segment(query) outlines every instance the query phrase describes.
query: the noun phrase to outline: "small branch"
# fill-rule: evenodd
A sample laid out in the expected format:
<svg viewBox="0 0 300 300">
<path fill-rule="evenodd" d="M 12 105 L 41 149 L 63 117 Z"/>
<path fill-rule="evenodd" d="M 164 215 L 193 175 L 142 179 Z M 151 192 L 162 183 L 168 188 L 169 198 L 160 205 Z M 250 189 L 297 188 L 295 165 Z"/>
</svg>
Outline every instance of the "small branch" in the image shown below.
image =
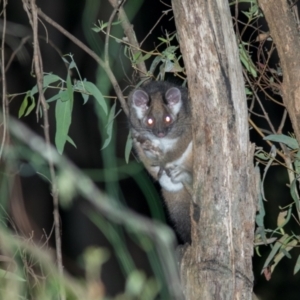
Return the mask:
<svg viewBox="0 0 300 300">
<path fill-rule="evenodd" d="M 140 48 L 140 46 L 137 40 L 133 27 L 129 21 L 127 15 L 124 10 L 121 6 L 119 10 L 119 15 L 122 22 L 121 22 L 124 32 L 130 43 L 134 46 L 132 50 L 133 54 L 135 54 L 140 50 L 134 50 Z M 147 70 L 144 61 L 142 61 L 138 63 L 139 75 L 141 79 L 147 74 Z M 119 6 L 117 0 L 109 0 L 110 4 L 115 8 Z"/>
<path fill-rule="evenodd" d="M 104 59 L 106 64 L 110 65 L 109 62 L 109 42 L 110 34 L 112 23 L 114 19 L 117 12 L 124 2 L 124 0 L 118 5 L 118 6 L 114 8 L 112 13 L 109 19 L 107 29 L 105 38 L 104 53 Z"/>
<path fill-rule="evenodd" d="M 159 18 L 152 28 L 150 30 L 143 40 L 141 41 L 140 46 L 142 46 L 142 45 L 149 36 L 155 28 L 158 25 L 162 18 L 168 14 L 168 12 L 172 11 L 172 9 L 168 9 L 170 10 L 163 11 L 163 13 Z"/>
<path fill-rule="evenodd" d="M 2 84 L 2 106 L 3 122 L 2 135 L 0 129 L 0 136 L 2 140 L 1 142 L 0 153 L 0 159 L 1 159 L 4 146 L 6 142 L 6 138 L 8 137 L 7 127 L 8 129 L 8 104 L 6 87 L 5 60 L 5 50 L 4 52 L 5 46 L 6 22 L 6 12 L 7 0 L 3 0 L 3 30 L 2 34 L 1 53 L 1 62 Z"/>
<path fill-rule="evenodd" d="M 41 54 L 39 46 L 37 8 L 34 0 L 30 0 L 30 5 L 27 1 L 29 0 L 23 0 L 24 8 L 27 14 L 31 24 L 33 32 L 34 61 L 35 72 L 37 79 L 37 85 L 39 93 L 39 98 L 36 112 L 38 115 L 39 109 L 39 105 L 41 105 L 43 109 L 43 119 L 44 135 L 47 149 L 50 149 L 51 145 L 50 138 L 49 129 L 48 110 L 46 100 L 44 96 L 43 89 L 43 67 Z M 49 166 L 51 181 L 51 185 L 53 201 L 54 208 L 53 212 L 54 216 L 55 236 L 56 246 L 56 251 L 58 270 L 61 277 L 63 277 L 63 264 L 62 260 L 61 239 L 60 235 L 61 229 L 60 223 L 58 191 L 57 187 L 56 176 L 54 166 L 51 157 L 47 161 Z M 61 283 L 60 288 L 60 299 L 62 300 L 66 299 L 65 291 L 63 286 Z"/>
<path fill-rule="evenodd" d="M 261 131 L 259 127 L 257 127 L 255 123 L 252 121 L 250 117 L 249 116 L 248 120 L 250 124 L 263 139 L 265 136 L 262 131 Z M 285 157 L 277 148 L 276 150 L 277 154 L 283 158 L 285 161 Z M 271 148 L 273 145 L 269 140 L 265 140 L 266 143 L 270 145 Z"/>
<path fill-rule="evenodd" d="M 260 99 L 257 94 L 248 76 L 246 71 L 243 69 L 242 69 L 244 76 L 246 79 L 259 105 L 263 112 L 265 118 L 270 127 L 271 131 L 275 134 L 276 134 L 276 131 L 269 117 L 267 112 L 265 111 L 264 107 L 261 102 Z"/>
<path fill-rule="evenodd" d="M 127 104 L 122 92 L 122 91 L 116 79 L 109 66 L 107 66 L 105 62 L 100 58 L 99 58 L 97 54 L 89 48 L 74 36 L 71 34 L 61 26 L 49 17 L 39 9 L 38 10 L 38 15 L 64 35 L 80 48 L 95 60 L 105 71 L 110 80 L 118 98 L 125 113 L 128 117 L 129 112 Z"/>
</svg>

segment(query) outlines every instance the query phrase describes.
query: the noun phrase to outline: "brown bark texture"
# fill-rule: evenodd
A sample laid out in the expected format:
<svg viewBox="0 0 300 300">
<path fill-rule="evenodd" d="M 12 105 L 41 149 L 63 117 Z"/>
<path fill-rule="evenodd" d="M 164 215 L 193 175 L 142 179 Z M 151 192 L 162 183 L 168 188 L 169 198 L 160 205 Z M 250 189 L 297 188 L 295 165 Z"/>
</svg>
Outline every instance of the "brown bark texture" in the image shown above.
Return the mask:
<svg viewBox="0 0 300 300">
<path fill-rule="evenodd" d="M 191 211 L 192 227 L 192 244 L 184 254 L 180 269 L 182 283 L 186 299 L 247 299 L 251 299 L 253 282 L 252 265 L 254 225 L 256 194 L 253 161 L 253 148 L 249 141 L 249 130 L 247 120 L 247 109 L 243 77 L 228 2 L 223 0 L 172 0 L 173 9 L 183 57 L 187 73 L 190 96 L 192 100 L 193 137 L 194 141 L 194 193 Z"/>
<path fill-rule="evenodd" d="M 287 0 L 259 0 L 259 5 L 263 12 L 269 27 L 271 36 L 276 45 L 279 57 L 283 75 L 282 92 L 283 102 L 285 105 L 292 123 L 293 128 L 298 142 L 300 142 L 300 50 L 300 44 L 299 33 L 295 19 L 292 13 L 291 7 L 288 4 Z"/>
</svg>

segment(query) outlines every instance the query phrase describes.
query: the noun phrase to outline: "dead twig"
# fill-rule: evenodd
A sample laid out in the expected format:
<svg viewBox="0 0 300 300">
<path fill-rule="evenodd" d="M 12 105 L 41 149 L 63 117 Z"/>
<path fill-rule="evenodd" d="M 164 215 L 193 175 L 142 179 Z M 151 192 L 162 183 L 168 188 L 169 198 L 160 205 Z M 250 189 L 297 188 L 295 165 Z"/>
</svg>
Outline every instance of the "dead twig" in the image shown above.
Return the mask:
<svg viewBox="0 0 300 300">
<path fill-rule="evenodd" d="M 44 96 L 43 87 L 43 66 L 41 54 L 39 45 L 38 28 L 38 17 L 37 8 L 34 0 L 30 0 L 30 2 L 27 0 L 23 0 L 23 5 L 26 12 L 28 16 L 33 32 L 34 64 L 35 73 L 37 80 L 37 85 L 39 94 L 39 98 L 36 112 L 38 116 L 39 110 L 39 105 L 41 105 L 43 110 L 43 125 L 45 141 L 48 149 L 50 149 L 51 142 L 50 141 L 49 127 L 48 112 L 48 106 L 46 100 Z M 63 264 L 62 260 L 61 239 L 60 235 L 61 229 L 60 223 L 59 208 L 59 204 L 57 184 L 56 176 L 53 162 L 52 162 L 51 158 L 47 160 L 48 162 L 50 172 L 51 184 L 52 195 L 54 208 L 53 210 L 54 220 L 55 234 L 56 248 L 56 254 L 58 269 L 59 273 L 62 278 L 63 274 Z M 63 286 L 61 283 L 60 288 L 60 296 L 61 300 L 65 300 L 66 298 L 65 291 Z"/>
</svg>

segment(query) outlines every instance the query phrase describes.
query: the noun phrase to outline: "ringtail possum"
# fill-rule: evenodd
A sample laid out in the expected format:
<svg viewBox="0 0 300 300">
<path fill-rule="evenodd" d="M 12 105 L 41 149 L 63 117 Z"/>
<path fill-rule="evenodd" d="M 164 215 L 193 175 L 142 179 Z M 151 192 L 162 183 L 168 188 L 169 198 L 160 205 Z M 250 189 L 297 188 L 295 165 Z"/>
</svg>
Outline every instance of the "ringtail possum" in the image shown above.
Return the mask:
<svg viewBox="0 0 300 300">
<path fill-rule="evenodd" d="M 160 183 L 164 200 L 171 220 L 180 239 L 185 243 L 191 243 L 191 238 L 190 212 L 191 196 L 190 192 L 193 180 L 192 174 L 193 166 L 193 154 L 192 150 L 193 146 L 191 124 L 191 110 L 187 89 L 167 82 L 157 81 L 153 81 L 133 90 L 128 98 L 129 110 L 129 118 L 134 147 L 140 159 L 143 163 L 150 174 Z"/>
</svg>

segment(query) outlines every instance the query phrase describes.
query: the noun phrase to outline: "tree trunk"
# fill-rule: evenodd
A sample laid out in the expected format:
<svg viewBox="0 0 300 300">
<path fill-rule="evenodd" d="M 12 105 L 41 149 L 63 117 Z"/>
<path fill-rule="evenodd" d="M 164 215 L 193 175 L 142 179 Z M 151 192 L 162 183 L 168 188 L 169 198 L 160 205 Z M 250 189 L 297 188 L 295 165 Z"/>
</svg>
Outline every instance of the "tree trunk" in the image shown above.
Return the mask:
<svg viewBox="0 0 300 300">
<path fill-rule="evenodd" d="M 287 0 L 278 0 L 274 1 L 258 0 L 259 4 L 264 14 L 268 24 L 273 41 L 275 42 L 279 57 L 283 75 L 282 92 L 283 101 L 286 107 L 294 129 L 297 141 L 300 142 L 300 88 L 299 84 L 300 80 L 300 53 L 299 51 L 300 47 L 299 32 L 290 6 L 288 5 Z M 298 8 L 296 4 L 294 8 Z"/>
<path fill-rule="evenodd" d="M 186 299 L 251 299 L 253 282 L 252 265 L 254 225 L 256 194 L 253 161 L 253 148 L 250 144 L 247 117 L 247 109 L 243 78 L 228 2 L 221 0 L 173 0 L 173 7 L 180 45 L 187 73 L 190 96 L 192 100 L 194 152 L 194 204 L 191 210 L 192 228 L 192 244 L 185 253 L 181 265 L 181 278 Z"/>
</svg>

